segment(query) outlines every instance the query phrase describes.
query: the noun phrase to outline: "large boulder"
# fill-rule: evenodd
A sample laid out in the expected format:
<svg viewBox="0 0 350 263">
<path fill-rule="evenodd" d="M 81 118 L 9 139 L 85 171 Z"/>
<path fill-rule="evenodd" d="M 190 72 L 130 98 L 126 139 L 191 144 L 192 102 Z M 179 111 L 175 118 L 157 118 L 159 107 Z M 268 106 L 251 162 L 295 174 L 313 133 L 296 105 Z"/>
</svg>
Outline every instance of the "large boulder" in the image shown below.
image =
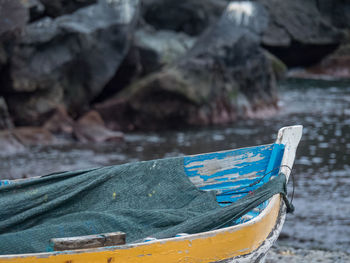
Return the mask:
<svg viewBox="0 0 350 263">
<path fill-rule="evenodd" d="M 140 53 L 140 63 L 142 67 L 145 74 L 152 72 L 154 69 L 158 69 L 162 66 L 173 63 L 180 57 L 184 55 L 194 44 L 196 39 L 185 34 L 181 32 L 176 32 L 168 30 L 160 30 L 156 31 L 150 27 L 145 27 L 140 29 L 135 32 L 134 43 L 134 47 L 138 49 Z"/>
<path fill-rule="evenodd" d="M 128 51 L 132 34 L 138 17 L 138 0 L 101 0 L 96 4 L 82 8 L 70 15 L 61 16 L 55 19 L 46 18 L 30 24 L 26 27 L 21 39 L 8 56 L 7 75 L 0 85 L 1 92 L 5 93 L 8 100 L 9 109 L 13 116 L 15 123 L 21 125 L 37 125 L 42 123 L 59 104 L 64 103 L 73 115 L 81 112 L 100 92 L 106 84 L 113 76 Z"/>
<path fill-rule="evenodd" d="M 198 35 L 217 20 L 225 9 L 227 3 L 222 0 L 175 0 L 143 0 L 142 15 L 146 22 L 158 29 L 173 30 L 171 31 L 183 32 L 189 35 Z"/>
<path fill-rule="evenodd" d="M 121 92 L 116 98 L 95 106 L 111 127 L 116 128 L 120 127 L 135 129 L 177 127 L 181 125 L 194 125 L 226 123 L 236 120 L 238 116 L 250 116 L 261 109 L 268 108 L 274 108 L 276 102 L 275 85 L 275 79 L 270 61 L 260 46 L 260 35 L 267 26 L 268 20 L 266 11 L 260 4 L 246 1 L 238 3 L 230 3 L 218 22 L 206 32 L 201 35 L 195 45 L 180 59 L 169 66 L 140 80 Z"/>
<path fill-rule="evenodd" d="M 187 52 L 193 45 L 196 39 L 181 32 L 177 32 L 166 30 L 154 30 L 151 26 L 144 25 L 135 32 L 132 45 L 127 55 L 114 76 L 101 93 L 96 101 L 101 101 L 119 92 L 133 82 L 149 74 L 158 70 L 162 67 L 173 63 Z"/>
<path fill-rule="evenodd" d="M 282 1 L 278 0 L 257 0 L 265 6 L 269 13 L 269 25 L 267 29 L 263 34 L 262 43 L 269 51 L 276 55 L 289 66 L 302 66 L 314 64 L 331 52 L 340 44 L 344 37 L 343 32 L 332 25 L 332 23 L 323 16 L 318 8 L 318 4 L 316 0 L 286 0 Z"/>
</svg>

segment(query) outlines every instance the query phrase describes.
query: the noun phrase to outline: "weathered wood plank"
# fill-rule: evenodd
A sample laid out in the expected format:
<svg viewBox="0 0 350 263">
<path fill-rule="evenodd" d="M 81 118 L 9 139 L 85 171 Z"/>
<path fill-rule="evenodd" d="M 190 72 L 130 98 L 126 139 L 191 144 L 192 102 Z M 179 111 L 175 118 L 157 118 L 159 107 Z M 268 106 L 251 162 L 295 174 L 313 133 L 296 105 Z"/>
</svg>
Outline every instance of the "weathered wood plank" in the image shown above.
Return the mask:
<svg viewBox="0 0 350 263">
<path fill-rule="evenodd" d="M 75 237 L 59 238 L 54 238 L 49 241 L 51 245 L 55 251 L 71 250 L 91 248 L 94 248 L 110 246 L 121 245 L 125 244 L 126 234 L 123 232 L 110 232 L 112 233 L 107 233 L 95 235 L 79 236 Z"/>
</svg>

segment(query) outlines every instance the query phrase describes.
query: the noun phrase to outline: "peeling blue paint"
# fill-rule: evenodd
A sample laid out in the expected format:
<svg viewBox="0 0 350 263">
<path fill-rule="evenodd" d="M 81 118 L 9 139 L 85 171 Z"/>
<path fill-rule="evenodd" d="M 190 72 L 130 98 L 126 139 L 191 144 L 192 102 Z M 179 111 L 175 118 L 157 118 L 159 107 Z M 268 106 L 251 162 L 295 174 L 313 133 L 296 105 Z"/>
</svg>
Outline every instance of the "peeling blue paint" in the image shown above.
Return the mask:
<svg viewBox="0 0 350 263">
<path fill-rule="evenodd" d="M 3 186 L 5 186 L 11 184 L 11 181 L 9 180 L 0 180 L 0 187 Z"/>
<path fill-rule="evenodd" d="M 240 199 L 251 191 L 255 190 L 266 182 L 272 177 L 278 174 L 279 168 L 283 155 L 284 149 L 284 145 L 280 144 L 272 144 L 268 145 L 245 148 L 234 150 L 189 156 L 184 157 L 185 172 L 191 178 L 204 184 L 198 187 L 202 190 L 217 191 L 217 201 L 221 206 L 225 206 Z M 233 223 L 241 223 L 255 217 L 267 206 L 268 202 L 264 202 L 255 209 Z M 232 159 L 231 167 L 227 167 L 227 161 Z M 210 174 L 204 174 L 204 171 L 210 171 Z"/>
<path fill-rule="evenodd" d="M 186 156 L 184 161 L 184 165 L 186 166 L 191 163 L 194 162 L 202 162 L 206 160 L 213 159 L 217 159 L 219 160 L 224 159 L 228 157 L 238 156 L 242 156 L 240 159 L 242 160 L 248 157 L 248 154 L 253 154 L 254 156 L 260 153 L 263 153 L 265 149 L 266 150 L 272 150 L 273 146 L 273 144 L 268 144 L 270 145 L 266 145 L 251 147 L 238 149 L 220 152 L 209 153 L 190 156 Z"/>
</svg>

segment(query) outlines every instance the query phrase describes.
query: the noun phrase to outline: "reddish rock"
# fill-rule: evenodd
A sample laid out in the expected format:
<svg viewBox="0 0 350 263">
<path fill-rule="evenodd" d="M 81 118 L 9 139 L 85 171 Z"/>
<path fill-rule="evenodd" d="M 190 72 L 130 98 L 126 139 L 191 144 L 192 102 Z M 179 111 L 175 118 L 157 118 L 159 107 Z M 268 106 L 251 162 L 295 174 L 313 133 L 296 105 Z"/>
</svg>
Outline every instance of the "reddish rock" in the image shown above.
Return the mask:
<svg viewBox="0 0 350 263">
<path fill-rule="evenodd" d="M 13 130 L 13 134 L 20 143 L 26 146 L 35 145 L 46 145 L 51 144 L 55 142 L 55 138 L 51 133 L 51 132 L 44 128 L 38 127 L 19 127 L 21 128 L 16 128 Z"/>
<path fill-rule="evenodd" d="M 94 108 L 100 115 L 105 122 L 107 127 L 113 130 L 124 130 L 131 131 L 135 129 L 134 120 L 138 118 L 133 113 L 133 112 L 128 105 L 127 101 L 114 98 L 111 98 L 101 103 L 95 104 Z M 127 118 L 124 117 L 127 116 Z"/>
<path fill-rule="evenodd" d="M 4 131 L 0 131 L 0 146 L 1 152 L 0 150 L 0 155 L 10 155 L 19 153 L 24 151 L 25 149 L 24 145 L 20 142 L 18 140 L 9 130 L 2 130 Z"/>
<path fill-rule="evenodd" d="M 115 141 L 120 141 L 123 137 L 123 133 L 110 130 L 106 127 L 104 122 L 99 113 L 93 110 L 89 112 L 80 118 L 74 126 L 74 134 L 77 139 L 82 142 L 94 142 Z"/>
<path fill-rule="evenodd" d="M 55 112 L 50 118 L 43 126 L 46 129 L 55 134 L 59 134 L 72 135 L 73 133 L 74 120 L 70 117 L 66 110 L 66 108 L 62 105 L 58 107 L 57 108 Z"/>
<path fill-rule="evenodd" d="M 317 76 L 341 79 L 343 78 L 348 79 L 350 79 L 350 55 L 342 57 L 332 57 L 325 60 L 317 66 L 309 68 L 306 73 L 313 75 L 313 76 L 317 75 Z"/>
</svg>

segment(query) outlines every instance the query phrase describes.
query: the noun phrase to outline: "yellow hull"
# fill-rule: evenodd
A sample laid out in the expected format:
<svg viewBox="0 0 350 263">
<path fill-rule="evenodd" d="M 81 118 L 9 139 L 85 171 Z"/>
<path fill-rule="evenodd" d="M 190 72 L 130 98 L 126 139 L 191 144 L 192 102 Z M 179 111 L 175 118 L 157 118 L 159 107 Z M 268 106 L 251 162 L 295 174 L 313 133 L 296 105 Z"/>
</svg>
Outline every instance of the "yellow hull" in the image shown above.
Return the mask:
<svg viewBox="0 0 350 263">
<path fill-rule="evenodd" d="M 126 262 L 131 263 L 153 263 L 208 262 L 215 262 L 238 258 L 243 258 L 244 255 L 253 255 L 274 230 L 279 219 L 285 215 L 280 215 L 280 210 L 282 203 L 279 195 L 274 195 L 265 211 L 256 218 L 246 223 L 240 225 L 203 233 L 142 243 L 95 249 L 45 253 L 16 255 L 0 256 L 0 262 L 38 263 L 42 262 L 59 263 L 95 263 L 99 262 L 108 263 L 115 262 L 122 263 Z M 259 252 L 260 253 L 267 253 L 267 249 Z"/>
</svg>

